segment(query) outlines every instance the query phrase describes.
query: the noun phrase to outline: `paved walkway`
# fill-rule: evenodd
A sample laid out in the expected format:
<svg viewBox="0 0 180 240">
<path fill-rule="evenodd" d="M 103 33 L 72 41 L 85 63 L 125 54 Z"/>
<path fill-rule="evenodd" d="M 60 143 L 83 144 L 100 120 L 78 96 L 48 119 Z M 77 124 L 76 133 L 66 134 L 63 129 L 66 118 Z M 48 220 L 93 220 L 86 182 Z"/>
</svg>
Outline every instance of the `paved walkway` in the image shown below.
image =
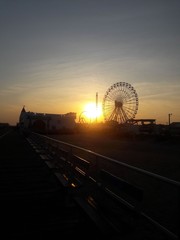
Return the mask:
<svg viewBox="0 0 180 240">
<path fill-rule="evenodd" d="M 103 239 L 103 236 L 99 233 L 94 225 L 64 190 L 51 170 L 33 149 L 25 137 L 20 134 L 15 128 L 2 137 L 0 135 L 0 218 L 1 222 L 0 229 L 0 238 L 3 240 L 12 240 L 21 239 L 25 240 L 30 239 L 36 240 L 47 239 L 51 240 L 71 237 L 81 239 L 85 239 L 88 237 L 94 239 Z M 127 240 L 152 240 L 165 240 L 169 239 L 162 235 L 157 234 L 156 230 L 151 232 L 151 226 L 145 227 L 143 223 L 136 232 L 133 232 L 123 236 L 109 236 L 114 240 L 118 239 Z"/>
<path fill-rule="evenodd" d="M 92 235 L 96 231 L 88 220 L 81 211 L 67 195 L 64 191 L 63 187 L 61 186 L 52 172 L 40 157 L 35 152 L 27 141 L 18 131 L 14 129 L 6 135 L 0 138 L 0 210 L 1 229 L 0 234 L 1 239 L 15 240 L 16 239 L 48 239 L 57 239 L 57 236 L 75 236 L 79 237 L 82 233 L 82 231 L 88 231 Z"/>
</svg>

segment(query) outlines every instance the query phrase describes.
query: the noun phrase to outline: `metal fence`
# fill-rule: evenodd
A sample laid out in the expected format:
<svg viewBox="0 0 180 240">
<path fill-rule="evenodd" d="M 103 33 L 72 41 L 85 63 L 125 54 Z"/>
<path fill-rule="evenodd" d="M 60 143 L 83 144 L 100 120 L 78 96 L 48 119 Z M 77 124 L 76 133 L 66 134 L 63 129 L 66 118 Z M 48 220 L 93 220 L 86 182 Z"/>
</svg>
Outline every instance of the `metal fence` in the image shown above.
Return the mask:
<svg viewBox="0 0 180 240">
<path fill-rule="evenodd" d="M 100 170 L 103 169 L 143 189 L 144 191 L 144 196 L 141 208 L 141 215 L 150 222 L 165 233 L 172 239 L 180 239 L 180 218 L 179 214 L 180 204 L 180 182 L 175 181 L 167 178 L 147 171 L 127 164 L 121 162 L 94 152 L 71 144 L 51 138 L 47 136 L 35 133 L 31 133 L 28 137 L 49 152 L 60 149 L 62 149 L 68 152 L 69 160 L 72 161 L 71 156 L 76 155 L 80 157 L 89 161 L 91 165 L 88 175 L 94 179 L 98 179 Z"/>
</svg>

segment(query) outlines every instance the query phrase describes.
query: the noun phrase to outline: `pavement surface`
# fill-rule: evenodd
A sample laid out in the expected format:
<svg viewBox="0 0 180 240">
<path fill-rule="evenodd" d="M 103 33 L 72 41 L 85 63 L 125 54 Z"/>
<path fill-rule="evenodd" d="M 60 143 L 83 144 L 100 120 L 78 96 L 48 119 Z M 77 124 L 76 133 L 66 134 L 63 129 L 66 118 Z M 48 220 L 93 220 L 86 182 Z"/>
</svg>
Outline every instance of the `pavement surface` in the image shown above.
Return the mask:
<svg viewBox="0 0 180 240">
<path fill-rule="evenodd" d="M 0 214 L 1 225 L 0 238 L 3 239 L 13 240 L 20 239 L 59 239 L 63 237 L 72 237 L 80 239 L 90 238 L 99 239 L 106 237 L 113 239 L 131 240 L 152 240 L 167 240 L 171 239 L 150 226 L 148 224 L 144 225 L 142 220 L 140 220 L 136 230 L 131 231 L 126 229 L 125 234 L 105 236 L 100 232 L 95 225 L 67 193 L 56 177 L 53 172 L 45 163 L 45 162 L 33 149 L 26 138 L 16 129 L 12 129 L 6 134 L 1 134 L 0 141 Z"/>
<path fill-rule="evenodd" d="M 95 227 L 67 194 L 57 180 L 55 176 L 45 163 L 32 148 L 24 136 L 21 135 L 17 130 L 13 129 L 7 134 L 0 138 L 0 213 L 1 225 L 0 238 L 3 239 L 13 240 L 18 239 L 57 239 L 57 236 L 81 236 L 82 232 L 91 229 L 90 235 L 98 233 Z"/>
</svg>

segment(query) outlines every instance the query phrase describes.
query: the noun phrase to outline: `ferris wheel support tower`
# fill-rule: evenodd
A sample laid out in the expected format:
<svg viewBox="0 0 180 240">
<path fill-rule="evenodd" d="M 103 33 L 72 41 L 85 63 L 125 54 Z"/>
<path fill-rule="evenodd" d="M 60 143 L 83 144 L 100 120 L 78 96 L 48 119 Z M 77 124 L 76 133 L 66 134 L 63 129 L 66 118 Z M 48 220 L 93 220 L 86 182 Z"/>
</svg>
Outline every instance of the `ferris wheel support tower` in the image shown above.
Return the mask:
<svg viewBox="0 0 180 240">
<path fill-rule="evenodd" d="M 137 112 L 138 108 L 138 96 L 134 88 L 128 83 L 122 82 L 118 82 L 109 87 L 105 94 L 103 101 L 103 113 L 105 121 L 114 121 L 119 123 L 120 124 L 125 123 L 129 120 L 134 118 Z"/>
</svg>

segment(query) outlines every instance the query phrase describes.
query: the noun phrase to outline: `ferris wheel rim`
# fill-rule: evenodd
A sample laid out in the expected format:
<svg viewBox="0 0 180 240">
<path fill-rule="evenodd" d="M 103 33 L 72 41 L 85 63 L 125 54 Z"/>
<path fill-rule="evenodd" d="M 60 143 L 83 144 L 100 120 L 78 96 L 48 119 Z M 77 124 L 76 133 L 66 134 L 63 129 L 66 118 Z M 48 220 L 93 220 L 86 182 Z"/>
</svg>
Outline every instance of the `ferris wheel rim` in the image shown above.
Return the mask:
<svg viewBox="0 0 180 240">
<path fill-rule="evenodd" d="M 137 113 L 139 101 L 138 103 L 138 96 L 135 89 L 134 88 L 131 84 L 124 82 L 117 82 L 109 87 L 104 95 L 102 107 L 103 109 L 103 113 L 105 121 L 115 120 L 119 123 L 123 123 L 130 119 L 133 119 Z"/>
</svg>

